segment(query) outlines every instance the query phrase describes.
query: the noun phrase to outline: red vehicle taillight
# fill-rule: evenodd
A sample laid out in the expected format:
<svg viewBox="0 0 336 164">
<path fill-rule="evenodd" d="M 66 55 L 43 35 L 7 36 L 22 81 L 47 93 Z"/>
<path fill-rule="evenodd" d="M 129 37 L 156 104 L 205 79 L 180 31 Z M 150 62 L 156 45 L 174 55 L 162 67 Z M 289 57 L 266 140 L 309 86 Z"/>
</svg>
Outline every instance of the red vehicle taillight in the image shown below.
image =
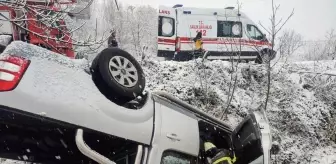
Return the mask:
<svg viewBox="0 0 336 164">
<path fill-rule="evenodd" d="M 28 68 L 30 62 L 26 59 L 21 57 L 13 56 L 7 56 L 5 57 L 0 57 L 0 92 L 3 91 L 9 91 L 14 89 L 18 84 L 27 68 Z"/>
<path fill-rule="evenodd" d="M 175 45 L 176 43 L 175 47 L 177 47 L 175 49 L 178 53 L 181 49 L 181 40 L 178 36 L 176 39 L 176 41 Z"/>
</svg>

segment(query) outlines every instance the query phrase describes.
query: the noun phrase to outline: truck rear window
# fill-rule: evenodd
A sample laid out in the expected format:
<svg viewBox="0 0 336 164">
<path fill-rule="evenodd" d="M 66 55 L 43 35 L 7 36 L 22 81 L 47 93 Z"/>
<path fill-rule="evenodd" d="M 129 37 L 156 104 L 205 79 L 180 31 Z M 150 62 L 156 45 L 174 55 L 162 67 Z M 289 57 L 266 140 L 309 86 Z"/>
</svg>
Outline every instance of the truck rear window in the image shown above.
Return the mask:
<svg viewBox="0 0 336 164">
<path fill-rule="evenodd" d="M 233 37 L 238 38 L 242 37 L 242 24 L 241 22 L 227 21 L 218 21 L 217 24 L 217 37 Z"/>
<path fill-rule="evenodd" d="M 175 33 L 175 20 L 172 18 L 167 17 L 159 16 L 158 25 L 158 36 L 170 37 L 174 35 Z"/>
</svg>

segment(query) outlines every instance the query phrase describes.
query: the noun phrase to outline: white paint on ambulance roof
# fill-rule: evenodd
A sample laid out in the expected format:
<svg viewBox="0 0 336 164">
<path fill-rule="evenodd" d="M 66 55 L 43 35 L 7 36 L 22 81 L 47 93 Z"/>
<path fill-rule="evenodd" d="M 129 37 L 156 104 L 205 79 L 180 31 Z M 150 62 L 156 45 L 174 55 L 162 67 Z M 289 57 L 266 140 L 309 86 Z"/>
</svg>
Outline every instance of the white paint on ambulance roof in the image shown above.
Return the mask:
<svg viewBox="0 0 336 164">
<path fill-rule="evenodd" d="M 183 13 L 183 11 L 190 11 L 192 15 L 209 15 L 220 16 L 233 17 L 237 17 L 238 14 L 238 10 L 237 9 L 233 9 L 215 8 L 203 8 L 185 7 L 180 7 L 182 8 L 177 8 L 178 11 L 182 11 L 180 12 Z M 247 16 L 244 13 L 240 12 L 241 16 L 239 17 L 244 18 Z"/>
</svg>

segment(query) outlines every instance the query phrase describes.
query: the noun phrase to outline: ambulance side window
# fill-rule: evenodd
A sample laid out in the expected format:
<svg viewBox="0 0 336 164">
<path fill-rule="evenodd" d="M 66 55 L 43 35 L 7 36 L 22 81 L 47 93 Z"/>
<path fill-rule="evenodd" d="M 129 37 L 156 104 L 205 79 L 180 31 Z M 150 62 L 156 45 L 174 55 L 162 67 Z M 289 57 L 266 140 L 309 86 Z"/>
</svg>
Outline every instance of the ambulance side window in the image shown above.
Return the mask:
<svg viewBox="0 0 336 164">
<path fill-rule="evenodd" d="M 217 37 L 234 37 L 238 38 L 242 37 L 242 24 L 241 22 L 227 21 L 218 21 L 217 24 Z"/>
<path fill-rule="evenodd" d="M 247 24 L 247 36 L 250 38 L 257 40 L 261 40 L 263 39 L 263 35 L 257 27 L 253 25 Z"/>
<path fill-rule="evenodd" d="M 158 29 L 158 36 L 170 37 L 174 35 L 175 33 L 175 20 L 172 18 L 167 17 L 159 16 Z"/>
</svg>

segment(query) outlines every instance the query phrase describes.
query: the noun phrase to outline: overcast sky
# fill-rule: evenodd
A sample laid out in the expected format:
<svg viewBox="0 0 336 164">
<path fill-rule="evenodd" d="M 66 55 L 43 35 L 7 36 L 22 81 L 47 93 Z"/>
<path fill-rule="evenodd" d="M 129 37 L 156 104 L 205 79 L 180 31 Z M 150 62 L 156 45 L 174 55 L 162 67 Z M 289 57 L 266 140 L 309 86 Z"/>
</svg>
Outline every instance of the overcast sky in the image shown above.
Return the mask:
<svg viewBox="0 0 336 164">
<path fill-rule="evenodd" d="M 280 4 L 279 18 L 283 17 L 284 18 L 288 16 L 293 8 L 295 9 L 295 13 L 293 17 L 284 28 L 290 28 L 302 34 L 306 40 L 324 39 L 325 33 L 328 30 L 334 28 L 336 31 L 336 0 L 275 0 L 275 4 Z M 207 8 L 215 7 L 215 8 L 231 6 L 237 7 L 237 0 L 121 0 L 126 3 L 135 5 L 136 4 L 150 5 L 156 7 L 159 5 L 163 5 L 172 6 L 176 4 L 182 4 L 188 7 L 209 7 Z M 242 12 L 248 15 L 251 19 L 257 23 L 260 21 L 264 24 L 269 25 L 269 18 L 271 11 L 271 0 L 239 0 L 242 4 Z"/>
</svg>

